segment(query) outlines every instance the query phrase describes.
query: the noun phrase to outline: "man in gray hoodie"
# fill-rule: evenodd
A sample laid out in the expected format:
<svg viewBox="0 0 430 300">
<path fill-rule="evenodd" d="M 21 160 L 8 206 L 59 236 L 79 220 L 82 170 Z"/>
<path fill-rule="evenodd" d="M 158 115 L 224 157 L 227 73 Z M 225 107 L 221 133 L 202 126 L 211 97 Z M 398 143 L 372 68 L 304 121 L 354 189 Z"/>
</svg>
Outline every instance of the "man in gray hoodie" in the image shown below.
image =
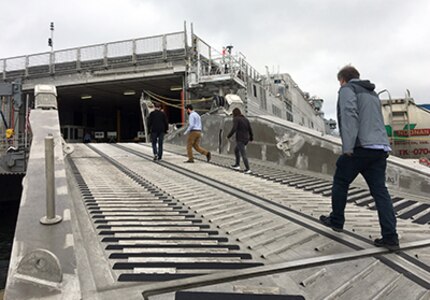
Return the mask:
<svg viewBox="0 0 430 300">
<path fill-rule="evenodd" d="M 391 198 L 385 184 L 386 160 L 391 150 L 384 124 L 379 97 L 374 90 L 376 86 L 367 80 L 360 80 L 360 73 L 353 66 L 346 66 L 339 71 L 337 76 L 341 87 L 339 91 L 337 107 L 337 114 L 343 153 L 337 160 L 332 189 L 332 211 L 329 216 L 320 215 L 320 222 L 336 231 L 342 231 L 345 220 L 344 214 L 349 186 L 360 173 L 368 185 L 375 202 L 380 224 L 382 237 L 373 241 L 377 247 L 385 247 L 391 250 L 399 250 L 399 243 L 396 228 L 396 220 Z"/>
</svg>

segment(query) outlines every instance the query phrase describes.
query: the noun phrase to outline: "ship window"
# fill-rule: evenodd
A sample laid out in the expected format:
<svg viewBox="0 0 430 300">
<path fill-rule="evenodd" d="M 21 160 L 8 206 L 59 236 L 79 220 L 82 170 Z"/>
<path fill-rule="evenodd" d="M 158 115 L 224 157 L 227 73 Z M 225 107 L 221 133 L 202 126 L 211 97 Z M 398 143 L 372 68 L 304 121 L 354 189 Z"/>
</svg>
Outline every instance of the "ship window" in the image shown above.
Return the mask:
<svg viewBox="0 0 430 300">
<path fill-rule="evenodd" d="M 258 98 L 257 97 L 257 88 L 255 84 L 253 86 L 253 93 L 254 97 Z"/>
</svg>

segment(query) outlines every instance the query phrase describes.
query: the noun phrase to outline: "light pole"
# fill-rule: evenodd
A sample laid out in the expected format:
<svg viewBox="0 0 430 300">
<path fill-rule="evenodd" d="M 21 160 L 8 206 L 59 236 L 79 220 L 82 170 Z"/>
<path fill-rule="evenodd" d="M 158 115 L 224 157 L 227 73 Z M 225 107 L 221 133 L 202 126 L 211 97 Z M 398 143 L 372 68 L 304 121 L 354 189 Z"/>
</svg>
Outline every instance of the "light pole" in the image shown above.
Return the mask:
<svg viewBox="0 0 430 300">
<path fill-rule="evenodd" d="M 51 54 L 53 51 L 53 47 L 54 31 L 54 22 L 51 22 L 50 25 L 51 36 L 48 40 L 48 44 L 51 48 Z"/>
<path fill-rule="evenodd" d="M 54 44 L 53 40 L 54 36 L 54 22 L 51 22 L 50 25 L 51 36 L 52 37 L 48 38 L 48 46 L 52 47 L 51 48 L 50 57 L 50 62 L 49 67 L 51 75 L 54 71 L 54 51 L 53 44 Z"/>
</svg>

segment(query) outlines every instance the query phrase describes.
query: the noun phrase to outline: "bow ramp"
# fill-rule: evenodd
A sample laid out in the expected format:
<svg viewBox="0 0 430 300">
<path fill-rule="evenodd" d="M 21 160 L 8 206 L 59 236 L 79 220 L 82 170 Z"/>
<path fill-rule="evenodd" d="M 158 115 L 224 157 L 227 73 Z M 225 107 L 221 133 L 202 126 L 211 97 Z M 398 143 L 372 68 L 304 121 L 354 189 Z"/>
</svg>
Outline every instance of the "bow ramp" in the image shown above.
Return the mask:
<svg viewBox="0 0 430 300">
<path fill-rule="evenodd" d="M 414 175 L 419 180 L 426 177 L 425 173 L 408 169 L 398 160 L 390 161 L 390 175 L 399 169 L 403 175 L 390 188 L 397 216 L 402 249 L 394 253 L 373 246 L 372 240 L 379 236 L 379 225 L 372 198 L 365 186 L 358 180 L 350 189 L 346 214 L 347 222 L 343 233 L 335 232 L 319 223 L 317 217 L 330 211 L 331 161 L 336 155 L 338 142 L 298 128 L 270 117 L 251 118 L 257 140 L 248 146 L 252 172 L 248 174 L 228 168 L 232 164 L 231 145 L 223 138 L 232 121 L 221 116 L 206 118 L 204 126 L 207 132 L 202 144 L 213 150 L 210 164 L 204 156 L 193 164 L 183 164 L 185 148 L 179 144 L 184 137 L 173 137 L 161 161 L 154 162 L 151 148 L 144 144 L 75 144 L 73 152 L 65 157 L 62 148 L 56 111 L 35 111 L 30 118 L 39 125 L 34 133 L 27 175 L 25 180 L 6 292 L 6 299 L 172 299 L 365 299 L 428 299 L 430 287 L 430 214 L 428 201 L 416 187 L 416 193 L 407 193 L 405 177 Z M 39 220 L 46 215 L 45 167 L 44 140 L 49 133 L 54 136 L 55 170 L 55 215 L 62 216 L 62 221 L 54 225 L 42 225 Z"/>
</svg>

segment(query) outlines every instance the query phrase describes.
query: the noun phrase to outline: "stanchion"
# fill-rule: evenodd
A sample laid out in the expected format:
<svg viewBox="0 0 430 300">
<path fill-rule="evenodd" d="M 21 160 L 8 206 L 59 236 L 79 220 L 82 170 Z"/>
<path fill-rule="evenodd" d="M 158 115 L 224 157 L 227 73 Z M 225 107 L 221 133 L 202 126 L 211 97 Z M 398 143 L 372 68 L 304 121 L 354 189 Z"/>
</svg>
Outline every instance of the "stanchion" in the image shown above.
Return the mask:
<svg viewBox="0 0 430 300">
<path fill-rule="evenodd" d="M 54 152 L 54 138 L 50 133 L 45 139 L 45 164 L 46 186 L 46 215 L 40 219 L 40 223 L 44 225 L 51 225 L 56 224 L 62 221 L 62 218 L 55 213 L 55 175 Z"/>
</svg>

